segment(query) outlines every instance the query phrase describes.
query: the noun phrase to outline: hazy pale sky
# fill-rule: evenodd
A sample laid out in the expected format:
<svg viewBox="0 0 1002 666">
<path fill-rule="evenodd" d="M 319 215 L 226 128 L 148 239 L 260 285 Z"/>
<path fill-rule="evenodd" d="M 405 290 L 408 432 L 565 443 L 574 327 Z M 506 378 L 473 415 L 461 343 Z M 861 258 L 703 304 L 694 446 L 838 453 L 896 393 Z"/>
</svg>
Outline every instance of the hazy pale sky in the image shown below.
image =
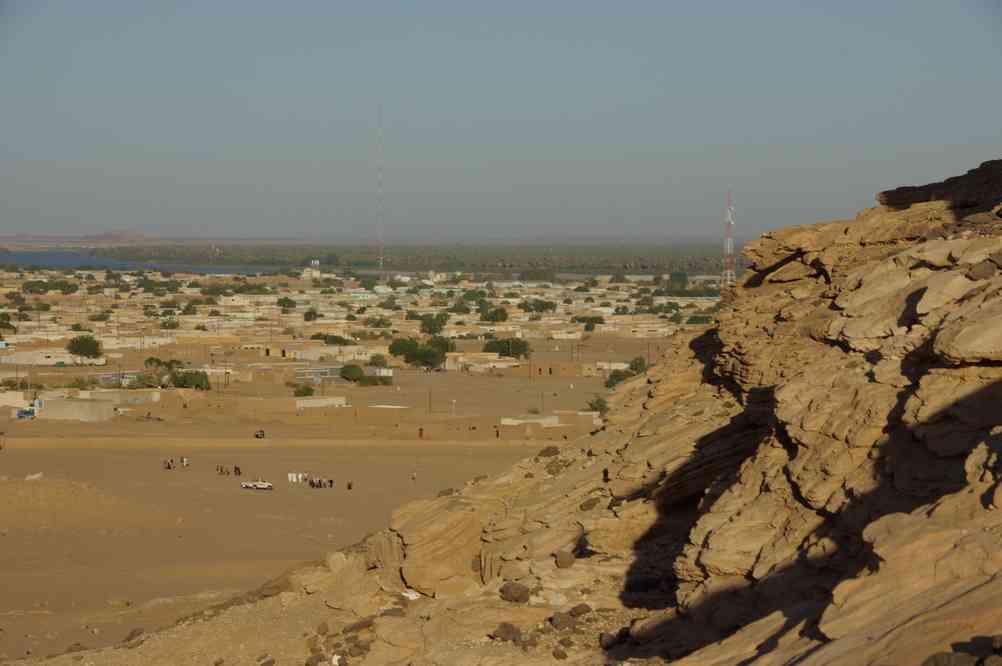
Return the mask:
<svg viewBox="0 0 1002 666">
<path fill-rule="evenodd" d="M 216 0 L 0 0 L 0 233 L 89 233 L 130 229 L 171 236 L 311 237 L 372 242 L 377 238 L 378 108 L 383 106 L 386 242 L 419 239 L 447 241 L 560 239 L 663 242 L 719 236 L 724 190 L 733 187 L 741 237 L 770 228 L 851 215 L 881 189 L 955 175 L 1002 154 L 1002 8 L 1000 0 L 927 0 L 595 1 L 444 1 L 380 2 Z"/>
</svg>

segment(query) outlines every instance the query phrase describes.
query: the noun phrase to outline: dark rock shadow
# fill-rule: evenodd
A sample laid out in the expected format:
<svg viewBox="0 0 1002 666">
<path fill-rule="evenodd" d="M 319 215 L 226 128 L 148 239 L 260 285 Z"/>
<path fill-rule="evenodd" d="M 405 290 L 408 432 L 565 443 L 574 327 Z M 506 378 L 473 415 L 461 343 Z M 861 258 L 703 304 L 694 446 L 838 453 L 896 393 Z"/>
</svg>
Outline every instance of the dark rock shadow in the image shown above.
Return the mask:
<svg viewBox="0 0 1002 666">
<path fill-rule="evenodd" d="M 677 659 L 721 640 L 747 625 L 779 611 L 786 620 L 781 627 L 758 645 L 754 656 L 740 663 L 751 664 L 773 651 L 784 636 L 795 630 L 824 644 L 827 640 L 818 627 L 822 611 L 831 603 L 833 589 L 840 583 L 878 567 L 878 561 L 862 538 L 864 527 L 887 514 L 912 511 L 966 486 L 965 457 L 981 441 L 996 452 L 1002 452 L 1002 441 L 990 435 L 991 428 L 1002 424 L 1002 411 L 990 408 L 1002 394 L 1002 382 L 997 382 L 942 409 L 924 423 L 908 426 L 900 420 L 915 385 L 901 391 L 884 430 L 884 444 L 875 448 L 881 477 L 878 487 L 868 493 L 852 497 L 838 513 L 825 515 L 823 523 L 804 540 L 830 538 L 838 547 L 825 555 L 799 559 L 759 580 L 748 579 L 747 588 L 707 595 L 697 604 L 672 615 L 653 630 L 646 630 L 643 640 L 626 639 L 605 650 L 611 662 L 635 657 Z M 657 610 L 675 607 L 677 586 L 671 565 L 685 546 L 679 539 L 679 530 L 695 525 L 701 512 L 692 512 L 692 497 L 680 506 L 670 489 L 676 485 L 674 475 L 668 475 L 651 494 L 659 510 L 659 520 L 635 545 L 636 562 L 627 575 L 621 597 L 626 605 Z M 798 448 L 777 421 L 763 418 L 763 407 L 769 404 L 762 394 L 753 401 L 745 397 L 746 410 L 726 426 L 705 436 L 698 446 L 712 446 L 722 441 L 748 448 L 705 491 L 702 511 L 708 510 L 737 479 L 739 466 L 771 439 L 781 444 L 794 458 Z M 948 457 L 933 455 L 922 442 L 932 432 L 945 432 L 949 429 L 964 432 L 970 443 Z M 972 650 L 983 651 L 982 640 L 978 645 L 962 646 Z M 661 572 L 665 577 L 655 582 L 651 572 Z M 760 391 L 771 398 L 770 390 Z M 675 474 L 686 474 L 684 467 Z"/>
</svg>

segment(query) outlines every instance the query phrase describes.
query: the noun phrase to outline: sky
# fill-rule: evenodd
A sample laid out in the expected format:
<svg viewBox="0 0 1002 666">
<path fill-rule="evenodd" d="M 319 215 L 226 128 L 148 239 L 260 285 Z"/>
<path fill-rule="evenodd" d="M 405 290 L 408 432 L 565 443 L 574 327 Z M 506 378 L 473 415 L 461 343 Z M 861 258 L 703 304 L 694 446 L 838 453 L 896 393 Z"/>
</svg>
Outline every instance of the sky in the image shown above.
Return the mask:
<svg viewBox="0 0 1002 666">
<path fill-rule="evenodd" d="M 739 239 L 768 229 L 852 216 L 884 188 L 942 180 L 1002 155 L 1002 0 L 780 0 L 742 1 L 608 0 L 379 2 L 224 0 L 0 0 L 0 234 L 87 234 L 128 230 L 166 237 L 289 238 L 375 243 L 381 219 L 386 242 L 547 242 L 674 243 L 719 239 L 725 191 L 733 189 Z"/>
</svg>

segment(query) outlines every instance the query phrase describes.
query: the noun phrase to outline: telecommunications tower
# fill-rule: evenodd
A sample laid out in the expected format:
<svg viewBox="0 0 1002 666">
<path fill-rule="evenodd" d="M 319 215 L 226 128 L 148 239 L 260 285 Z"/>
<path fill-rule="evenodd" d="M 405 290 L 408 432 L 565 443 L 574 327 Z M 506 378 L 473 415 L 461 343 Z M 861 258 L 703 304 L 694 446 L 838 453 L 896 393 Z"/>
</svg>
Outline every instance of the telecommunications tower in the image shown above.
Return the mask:
<svg viewBox="0 0 1002 666">
<path fill-rule="evenodd" d="M 732 286 L 736 281 L 733 233 L 735 223 L 734 216 L 734 209 L 731 192 L 729 189 L 726 195 L 726 203 L 724 215 L 724 235 L 723 258 L 723 270 L 721 282 L 723 287 Z"/>
<path fill-rule="evenodd" d="M 379 250 L 379 255 L 378 259 L 380 275 L 378 279 L 382 280 L 382 275 L 384 267 L 385 254 L 384 237 L 384 196 L 383 173 L 383 155 L 384 149 L 383 145 L 384 141 L 383 132 L 383 111 L 381 103 L 378 108 L 377 130 L 378 134 L 377 139 L 377 215 Z"/>
</svg>

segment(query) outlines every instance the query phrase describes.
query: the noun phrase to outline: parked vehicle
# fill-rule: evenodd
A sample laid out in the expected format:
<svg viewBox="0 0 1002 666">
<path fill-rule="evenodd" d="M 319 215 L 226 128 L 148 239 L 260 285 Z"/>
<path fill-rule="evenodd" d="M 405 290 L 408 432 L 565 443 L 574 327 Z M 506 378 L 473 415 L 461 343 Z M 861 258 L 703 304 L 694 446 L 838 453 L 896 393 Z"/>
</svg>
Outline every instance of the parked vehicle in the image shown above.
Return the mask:
<svg viewBox="0 0 1002 666">
<path fill-rule="evenodd" d="M 258 480 L 241 482 L 241 488 L 253 490 L 273 490 L 274 488 L 273 484 L 258 478 Z"/>
<path fill-rule="evenodd" d="M 265 437 L 265 431 L 263 430 L 259 430 L 255 431 L 254 436 L 257 439 L 264 439 Z"/>
</svg>

